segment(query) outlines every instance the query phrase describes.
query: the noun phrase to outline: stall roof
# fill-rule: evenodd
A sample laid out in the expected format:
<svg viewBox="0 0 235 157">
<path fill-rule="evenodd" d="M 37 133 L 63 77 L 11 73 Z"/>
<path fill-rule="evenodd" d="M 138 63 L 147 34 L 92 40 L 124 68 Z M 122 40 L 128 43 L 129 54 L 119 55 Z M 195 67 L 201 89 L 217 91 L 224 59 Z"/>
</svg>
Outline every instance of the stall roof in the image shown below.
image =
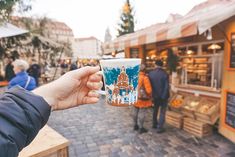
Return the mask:
<svg viewBox="0 0 235 157">
<path fill-rule="evenodd" d="M 104 44 L 104 53 L 107 54 L 116 50 L 120 51 L 127 47 L 140 45 L 152 43 L 172 39 L 181 38 L 203 33 L 210 28 L 223 21 L 235 15 L 235 0 L 209 0 L 194 7 L 189 13 L 182 17 L 177 18 L 173 21 L 169 21 L 164 23 L 158 23 L 154 25 L 145 28 L 137 31 L 134 33 L 124 35 Z"/>
<path fill-rule="evenodd" d="M 28 33 L 28 31 L 17 27 L 9 23 L 4 23 L 0 25 L 0 38 L 9 37 L 18 35 Z"/>
</svg>

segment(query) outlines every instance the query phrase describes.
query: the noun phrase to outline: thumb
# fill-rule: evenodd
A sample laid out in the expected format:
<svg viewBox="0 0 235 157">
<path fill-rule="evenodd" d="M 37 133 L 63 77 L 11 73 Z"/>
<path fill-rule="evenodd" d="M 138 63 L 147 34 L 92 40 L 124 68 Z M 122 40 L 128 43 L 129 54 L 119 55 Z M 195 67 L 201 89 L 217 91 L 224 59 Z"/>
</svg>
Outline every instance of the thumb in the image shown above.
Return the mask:
<svg viewBox="0 0 235 157">
<path fill-rule="evenodd" d="M 98 66 L 94 67 L 86 66 L 88 67 L 84 67 L 73 71 L 71 71 L 74 75 L 76 79 L 80 79 L 87 76 L 91 75 L 99 71 L 100 69 Z"/>
</svg>

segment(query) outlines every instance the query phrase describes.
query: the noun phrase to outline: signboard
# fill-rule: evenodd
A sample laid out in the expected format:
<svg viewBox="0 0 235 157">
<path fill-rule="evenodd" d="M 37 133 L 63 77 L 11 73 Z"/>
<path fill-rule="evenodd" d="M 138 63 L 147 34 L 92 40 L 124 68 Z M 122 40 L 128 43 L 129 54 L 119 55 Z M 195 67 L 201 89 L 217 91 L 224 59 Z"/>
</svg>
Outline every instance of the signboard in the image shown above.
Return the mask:
<svg viewBox="0 0 235 157">
<path fill-rule="evenodd" d="M 230 70 L 233 69 L 235 70 L 235 33 L 231 33 L 231 46 L 229 58 L 229 68 Z"/>
<path fill-rule="evenodd" d="M 227 91 L 226 94 L 226 101 L 225 106 L 226 104 L 225 116 L 224 114 L 225 118 L 225 120 L 224 118 L 225 122 L 223 122 L 231 128 L 235 129 L 235 93 Z"/>
</svg>

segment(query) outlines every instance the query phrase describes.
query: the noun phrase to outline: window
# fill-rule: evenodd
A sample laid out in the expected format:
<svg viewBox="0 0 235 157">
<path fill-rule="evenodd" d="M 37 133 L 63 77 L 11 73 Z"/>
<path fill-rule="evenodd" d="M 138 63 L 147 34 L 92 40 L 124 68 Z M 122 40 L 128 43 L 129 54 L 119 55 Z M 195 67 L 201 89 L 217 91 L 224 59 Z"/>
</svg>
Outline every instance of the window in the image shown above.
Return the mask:
<svg viewBox="0 0 235 157">
<path fill-rule="evenodd" d="M 139 49 L 137 48 L 131 48 L 130 51 L 130 58 L 139 58 Z"/>
<path fill-rule="evenodd" d="M 198 45 L 194 46 L 189 46 L 187 51 L 187 55 L 197 55 L 198 51 Z"/>
</svg>

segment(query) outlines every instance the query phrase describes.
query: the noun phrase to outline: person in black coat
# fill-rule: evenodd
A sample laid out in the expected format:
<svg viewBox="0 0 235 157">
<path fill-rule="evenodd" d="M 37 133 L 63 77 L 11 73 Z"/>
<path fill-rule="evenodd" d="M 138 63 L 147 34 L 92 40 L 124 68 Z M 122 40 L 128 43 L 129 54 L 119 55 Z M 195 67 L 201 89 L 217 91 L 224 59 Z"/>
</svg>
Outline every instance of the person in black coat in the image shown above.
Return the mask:
<svg viewBox="0 0 235 157">
<path fill-rule="evenodd" d="M 30 76 L 31 76 L 35 79 L 36 83 L 36 86 L 39 86 L 39 78 L 41 75 L 41 67 L 38 63 L 37 65 L 35 58 L 34 60 L 33 58 L 32 63 L 27 72 L 28 72 Z"/>
<path fill-rule="evenodd" d="M 47 122 L 50 115 L 51 110 L 60 110 L 69 108 L 77 106 L 84 104 L 89 104 L 99 102 L 98 93 L 93 91 L 101 89 L 101 77 L 103 76 L 97 74 L 99 67 L 85 67 L 80 69 L 69 72 L 64 75 L 57 80 L 46 85 L 40 87 L 36 89 L 31 92 L 27 91 L 19 86 L 14 87 L 4 93 L 0 97 L 0 157 L 17 157 L 20 151 L 25 147 L 31 143 L 31 142 L 36 136 L 39 131 Z"/>
<path fill-rule="evenodd" d="M 167 107 L 169 95 L 169 77 L 167 73 L 162 69 L 163 63 L 161 60 L 157 60 L 156 63 L 157 68 L 149 73 L 149 76 L 152 88 L 152 94 L 154 102 L 153 117 L 153 128 L 156 128 L 158 133 L 164 132 L 164 128 L 163 128 L 165 121 L 165 115 Z M 157 120 L 159 108 L 160 108 L 160 113 L 159 120 Z"/>
<path fill-rule="evenodd" d="M 16 76 L 15 75 L 13 68 L 14 68 L 12 64 L 12 63 L 14 60 L 12 57 L 7 59 L 7 64 L 5 68 L 5 78 L 8 82 L 9 81 Z"/>
</svg>

